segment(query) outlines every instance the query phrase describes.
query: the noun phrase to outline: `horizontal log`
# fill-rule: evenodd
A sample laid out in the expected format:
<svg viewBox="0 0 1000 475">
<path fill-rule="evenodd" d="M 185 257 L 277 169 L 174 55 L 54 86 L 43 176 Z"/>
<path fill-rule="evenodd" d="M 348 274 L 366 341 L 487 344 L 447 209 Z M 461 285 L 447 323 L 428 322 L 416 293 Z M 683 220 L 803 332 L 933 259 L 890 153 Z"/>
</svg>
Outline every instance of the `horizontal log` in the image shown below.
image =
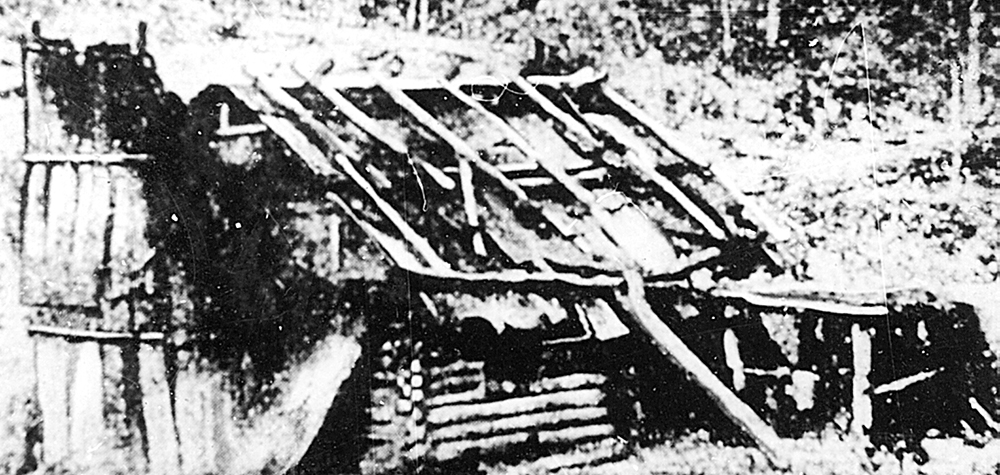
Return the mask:
<svg viewBox="0 0 1000 475">
<path fill-rule="evenodd" d="M 492 420 L 478 420 L 440 427 L 432 430 L 432 439 L 436 441 L 447 441 L 459 439 L 469 439 L 504 434 L 524 430 L 534 431 L 540 428 L 575 423 L 594 421 L 608 417 L 607 409 L 603 407 L 582 407 L 527 414 L 523 414 Z"/>
<path fill-rule="evenodd" d="M 485 363 L 481 361 L 458 361 L 441 367 L 432 367 L 430 370 L 431 377 L 435 377 L 441 375 L 466 374 L 476 372 L 482 373 Z"/>
<path fill-rule="evenodd" d="M 147 154 L 135 154 L 113 153 L 98 154 L 48 153 L 28 153 L 23 156 L 23 160 L 28 163 L 75 163 L 79 164 L 88 163 L 92 164 L 96 163 L 101 164 L 120 164 L 130 162 L 150 161 L 151 156 Z"/>
<path fill-rule="evenodd" d="M 481 452 L 499 452 L 512 446 L 526 443 L 530 439 L 532 434 L 525 432 L 497 436 L 476 440 L 464 440 L 442 443 L 430 451 L 430 457 L 439 461 L 444 461 L 460 457 L 466 452 L 474 450 Z"/>
<path fill-rule="evenodd" d="M 888 315 L 888 308 L 882 305 L 859 305 L 844 303 L 828 300 L 811 299 L 796 297 L 789 297 L 761 294 L 749 291 L 719 289 L 711 291 L 714 296 L 728 298 L 738 298 L 751 304 L 766 307 L 781 307 L 807 309 L 825 313 L 853 316 L 883 316 Z"/>
<path fill-rule="evenodd" d="M 625 453 L 621 444 L 618 440 L 609 439 L 595 444 L 592 448 L 582 450 L 572 449 L 565 453 L 561 453 L 545 456 L 528 464 L 528 472 L 533 473 L 540 471 L 549 472 L 573 467 L 592 466 L 621 458 Z"/>
<path fill-rule="evenodd" d="M 236 137 L 261 134 L 265 132 L 269 129 L 264 123 L 253 123 L 252 124 L 232 125 L 221 127 L 215 131 L 215 136 L 225 138 L 232 137 Z"/>
<path fill-rule="evenodd" d="M 70 339 L 93 340 L 128 340 L 151 341 L 161 341 L 165 339 L 165 334 L 161 332 L 147 332 L 137 333 L 115 332 L 82 330 L 60 327 L 37 325 L 32 325 L 27 328 L 30 335 L 35 335 L 58 336 Z"/>
<path fill-rule="evenodd" d="M 585 373 L 577 373 L 568 375 L 551 378 L 544 378 L 531 384 L 529 390 L 536 393 L 545 393 L 563 390 L 569 390 L 587 387 L 601 386 L 606 382 L 607 378 L 603 374 Z"/>
<path fill-rule="evenodd" d="M 485 398 L 486 394 L 485 383 L 482 383 L 473 389 L 465 391 L 452 393 L 442 394 L 428 398 L 425 402 L 426 406 L 431 407 L 453 405 L 455 404 L 471 402 Z"/>
<path fill-rule="evenodd" d="M 483 384 L 486 381 L 484 376 L 481 372 L 477 374 L 461 374 L 452 376 L 448 376 L 434 381 L 430 384 L 429 388 L 431 392 L 436 394 L 444 391 L 449 392 L 449 389 L 460 388 L 465 388 L 465 389 Z"/>
<path fill-rule="evenodd" d="M 603 437 L 609 437 L 615 435 L 615 428 L 610 424 L 600 424 L 581 427 L 573 427 L 549 431 L 540 431 L 538 434 L 538 441 L 543 444 L 554 444 L 577 443 L 587 440 L 591 440 Z"/>
<path fill-rule="evenodd" d="M 596 406 L 604 399 L 605 395 L 600 389 L 581 389 L 576 390 L 506 399 L 475 404 L 461 404 L 436 407 L 430 410 L 427 419 L 430 424 L 444 425 L 477 418 L 485 414 L 489 414 L 496 417 L 562 408 Z"/>
</svg>

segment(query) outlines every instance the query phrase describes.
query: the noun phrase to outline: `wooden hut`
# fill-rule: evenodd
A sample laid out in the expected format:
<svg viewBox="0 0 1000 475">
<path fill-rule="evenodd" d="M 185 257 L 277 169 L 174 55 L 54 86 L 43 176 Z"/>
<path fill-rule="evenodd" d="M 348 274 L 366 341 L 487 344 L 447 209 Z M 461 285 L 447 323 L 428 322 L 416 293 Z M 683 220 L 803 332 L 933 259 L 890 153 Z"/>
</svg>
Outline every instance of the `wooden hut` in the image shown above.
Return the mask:
<svg viewBox="0 0 1000 475">
<path fill-rule="evenodd" d="M 295 83 L 280 83 L 269 75 L 248 73 L 247 84 L 209 87 L 186 106 L 163 91 L 143 47 L 105 45 L 78 53 L 70 43 L 42 39 L 26 44 L 28 146 L 22 252 L 24 301 L 33 306 L 43 462 L 120 473 L 279 473 L 292 468 L 377 473 L 414 467 L 527 459 L 548 469 L 618 458 L 636 438 L 657 438 L 660 423 L 672 418 L 694 425 L 707 411 L 780 463 L 784 436 L 803 431 L 782 419 L 806 420 L 809 431 L 843 414 L 859 433 L 874 425 L 867 382 L 873 367 L 870 326 L 830 319 L 828 345 L 796 361 L 766 323 L 764 314 L 803 307 L 827 316 L 842 307 L 796 302 L 755 289 L 714 287 L 714 281 L 793 266 L 785 231 L 673 136 L 591 71 L 569 76 L 529 76 L 500 81 L 391 78 L 372 72 L 299 74 Z M 850 383 L 826 383 L 839 410 L 815 410 L 796 390 L 846 378 Z M 139 91 L 124 91 L 123 72 L 147 79 Z M 824 334 L 813 314 L 801 331 Z M 701 403 L 693 420 L 687 399 Z M 881 310 L 864 304 L 856 314 Z"/>
</svg>

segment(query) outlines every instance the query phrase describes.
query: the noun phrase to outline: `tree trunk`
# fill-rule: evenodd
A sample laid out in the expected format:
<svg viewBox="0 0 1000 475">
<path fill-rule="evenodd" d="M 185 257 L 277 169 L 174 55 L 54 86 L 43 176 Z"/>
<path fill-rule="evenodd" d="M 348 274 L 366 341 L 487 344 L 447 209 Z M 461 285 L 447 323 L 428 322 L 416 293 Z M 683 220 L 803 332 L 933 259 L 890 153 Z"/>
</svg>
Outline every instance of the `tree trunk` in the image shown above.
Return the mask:
<svg viewBox="0 0 1000 475">
<path fill-rule="evenodd" d="M 720 10 L 721 14 L 723 34 L 722 45 L 723 58 L 727 59 L 731 56 L 734 49 L 734 41 L 732 37 L 732 31 L 730 5 L 730 0 L 721 0 Z"/>
<path fill-rule="evenodd" d="M 777 41 L 779 36 L 780 22 L 780 15 L 779 0 L 767 0 L 766 33 L 766 40 L 768 47 L 773 48 L 777 46 Z"/>
<path fill-rule="evenodd" d="M 982 92 L 979 85 L 981 76 L 981 44 L 979 40 L 980 27 L 986 16 L 979 9 L 979 0 L 972 0 L 969 7 L 969 15 L 970 23 L 967 30 L 968 40 L 968 50 L 964 64 L 963 81 L 964 123 L 969 124 L 981 121 L 981 104 Z"/>
</svg>

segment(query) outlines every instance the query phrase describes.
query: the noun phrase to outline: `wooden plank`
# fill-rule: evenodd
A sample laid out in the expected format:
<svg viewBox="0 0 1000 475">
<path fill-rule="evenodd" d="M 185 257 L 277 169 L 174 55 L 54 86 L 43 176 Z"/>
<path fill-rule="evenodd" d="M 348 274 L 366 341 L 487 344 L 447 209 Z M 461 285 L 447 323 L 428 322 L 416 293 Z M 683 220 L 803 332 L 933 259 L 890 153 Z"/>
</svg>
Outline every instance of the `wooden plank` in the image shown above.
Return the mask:
<svg viewBox="0 0 1000 475">
<path fill-rule="evenodd" d="M 535 150 L 513 127 L 500 117 L 486 109 L 482 104 L 453 87 L 447 90 L 462 102 L 485 117 L 513 144 L 528 158 L 539 165 L 548 175 L 560 183 L 564 189 L 570 192 L 575 199 L 586 206 L 596 221 L 603 234 L 611 236 L 616 225 L 610 214 L 599 205 L 596 198 L 591 191 L 583 187 L 573 178 L 556 162 Z M 613 246 L 601 246 L 599 251 L 612 261 L 621 264 L 627 263 L 629 258 L 619 249 Z M 517 190 L 516 197 L 520 200 L 541 210 L 537 203 L 532 200 L 515 184 L 504 176 L 502 172 L 496 169 L 495 173 L 503 177 L 502 183 L 509 183 L 511 189 Z"/>
<path fill-rule="evenodd" d="M 633 152 L 623 154 L 624 161 L 628 166 L 653 183 L 668 195 L 690 216 L 696 221 L 714 238 L 718 240 L 724 240 L 728 238 L 726 231 L 719 227 L 712 218 L 695 203 L 675 184 L 656 170 L 655 165 L 658 161 L 653 152 L 636 137 L 631 135 L 622 123 L 615 123 L 611 119 L 595 114 L 587 114 L 583 116 L 589 122 L 602 130 Z"/>
<path fill-rule="evenodd" d="M 103 405 L 103 382 L 102 367 L 99 343 L 92 341 L 73 343 L 77 351 L 77 356 L 73 365 L 74 372 L 69 401 L 70 420 L 69 435 L 69 447 L 70 455 L 74 462 L 84 467 L 99 467 L 104 461 L 104 457 L 114 442 L 113 436 L 104 430 Z"/>
<path fill-rule="evenodd" d="M 460 184 L 463 200 L 463 207 L 469 227 L 476 229 L 480 226 L 479 213 L 479 207 L 475 200 L 472 170 L 469 162 L 482 160 L 476 150 L 434 117 L 401 90 L 396 88 L 383 79 L 377 78 L 382 89 L 386 91 L 396 104 L 413 116 L 418 123 L 448 144 L 457 155 Z M 485 248 L 480 244 L 474 246 L 476 254 L 485 255 Z M 475 233 L 479 236 L 475 242 L 481 244 L 481 231 L 477 229 Z"/>
<path fill-rule="evenodd" d="M 745 195 L 726 175 L 706 161 L 699 158 L 697 153 L 687 147 L 681 139 L 632 102 L 625 98 L 612 88 L 605 84 L 602 88 L 603 94 L 617 106 L 650 131 L 666 148 L 679 157 L 697 166 L 709 169 L 713 174 L 717 183 L 723 186 L 727 191 L 747 212 L 748 217 L 758 224 L 772 236 L 779 241 L 785 241 L 791 239 L 792 235 L 791 230 L 780 224 L 761 208 L 759 204 Z"/>
<path fill-rule="evenodd" d="M 729 289 L 712 289 L 712 294 L 718 297 L 731 298 L 737 298 L 757 306 L 777 308 L 795 308 L 813 310 L 823 313 L 852 316 L 883 316 L 888 315 L 888 309 L 883 305 L 858 305 L 838 302 L 830 299 L 811 299 L 760 294 L 755 292 Z"/>
<path fill-rule="evenodd" d="M 594 137 L 587 128 L 574 119 L 574 118 L 554 104 L 523 77 L 515 76 L 512 82 L 516 85 L 533 101 L 542 108 L 543 111 L 564 126 L 567 132 L 571 137 L 584 152 L 594 151 L 602 146 L 599 140 Z"/>
<path fill-rule="evenodd" d="M 472 389 L 458 392 L 452 392 L 436 395 L 429 398 L 425 401 L 425 407 L 431 407 L 442 406 L 465 403 L 469 403 L 474 401 L 481 400 L 486 397 L 486 387 L 485 382 Z"/>
<path fill-rule="evenodd" d="M 450 424 L 480 417 L 487 414 L 495 417 L 562 408 L 595 406 L 605 398 L 603 391 L 596 389 L 579 389 L 539 395 L 535 395 L 474 404 L 460 404 L 436 407 L 429 410 L 427 417 L 429 423 L 439 425 Z"/>
<path fill-rule="evenodd" d="M 447 365 L 438 367 L 436 366 L 430 368 L 430 375 L 434 377 L 446 375 L 471 374 L 482 373 L 485 366 L 484 361 L 472 361 L 460 360 Z"/>
<path fill-rule="evenodd" d="M 103 230 L 106 216 L 94 216 L 95 203 L 103 200 L 95 192 L 93 165 L 83 164 L 78 167 L 78 194 L 77 209 L 73 228 L 72 249 L 69 292 L 65 303 L 73 305 L 91 305 L 95 303 L 97 287 L 97 272 L 102 264 L 103 256 Z M 105 195 L 103 199 L 110 199 Z"/>
<path fill-rule="evenodd" d="M 333 159 L 356 185 L 360 187 L 376 205 L 379 210 L 393 223 L 403 236 L 421 255 L 431 268 L 441 270 L 450 269 L 450 265 L 438 256 L 436 252 L 425 239 L 413 230 L 402 216 L 389 203 L 385 201 L 365 178 L 358 171 L 346 156 L 341 153 L 334 153 Z M 299 120 L 317 134 L 333 150 L 350 150 L 329 128 L 312 118 L 312 114 L 295 99 L 265 78 L 254 76 L 255 84 L 266 97 L 288 110 L 299 115 Z M 262 114 L 261 119 L 263 121 L 266 116 Z"/>
<path fill-rule="evenodd" d="M 183 356 L 178 358 L 182 363 L 178 373 L 175 387 L 176 395 L 176 422 L 181 458 L 181 472 L 186 475 L 197 475 L 215 472 L 215 446 L 212 442 L 214 421 L 211 420 L 212 413 L 209 398 L 212 382 L 208 375 L 202 373 L 194 362 L 185 362 Z"/>
<path fill-rule="evenodd" d="M 165 340 L 165 334 L 161 332 L 149 332 L 135 333 L 81 330 L 70 328 L 39 325 L 30 325 L 28 328 L 28 333 L 34 335 L 59 336 L 74 339 L 107 341 L 120 340 L 132 341 L 136 340 L 154 342 Z"/>
<path fill-rule="evenodd" d="M 478 386 L 486 382 L 483 373 L 478 374 L 456 375 L 448 376 L 432 381 L 428 387 L 431 392 L 436 394 L 442 391 L 450 391 L 455 388 L 467 388 L 471 386 Z"/>
<path fill-rule="evenodd" d="M 22 260 L 21 301 L 25 304 L 41 304 L 45 302 L 43 293 L 46 227 L 47 198 L 49 167 L 43 164 L 30 165 L 25 178 L 27 182 L 23 199 L 24 219 L 22 224 L 23 228 L 22 243 Z"/>
<path fill-rule="evenodd" d="M 695 382 L 704 389 L 711 399 L 717 404 L 721 411 L 752 439 L 771 461 L 778 465 L 786 464 L 783 453 L 785 446 L 772 427 L 768 425 L 745 403 L 717 378 L 711 370 L 656 314 L 645 299 L 644 286 L 641 276 L 634 270 L 624 271 L 627 293 L 623 294 L 621 289 L 616 289 L 616 296 L 637 326 L 642 329 L 662 353 L 680 369 L 690 375 Z"/>
<path fill-rule="evenodd" d="M 163 347 L 142 343 L 139 348 L 139 372 L 142 394 L 143 414 L 146 426 L 146 436 L 148 440 L 148 454 L 150 473 L 157 475 L 180 475 L 179 443 L 170 398 L 170 389 L 167 377 Z M 210 422 L 202 420 L 199 424 Z"/>
<path fill-rule="evenodd" d="M 147 161 L 151 160 L 151 156 L 147 154 L 102 153 L 91 154 L 63 153 L 28 153 L 23 156 L 23 160 L 28 163 L 77 164 L 122 164 Z"/>
<path fill-rule="evenodd" d="M 44 337 L 35 337 L 35 342 L 38 397 L 43 427 L 43 451 L 42 460 L 48 464 L 55 464 L 69 457 L 69 396 L 68 391 L 70 383 L 69 374 L 71 357 L 69 344 L 60 338 Z"/>
<path fill-rule="evenodd" d="M 139 368 L 129 368 L 126 364 L 126 354 L 130 353 L 128 359 L 133 359 L 138 344 L 114 342 L 101 344 L 101 352 L 103 375 L 103 405 L 104 429 L 112 439 L 110 445 L 111 453 L 107 462 L 112 470 L 118 470 L 124 473 L 145 473 L 147 469 L 147 462 L 140 429 L 141 410 L 137 411 L 130 406 L 137 397 L 141 400 L 139 382 L 134 380 L 134 375 L 130 372 Z M 123 351 L 124 345 L 132 345 L 129 351 Z M 137 366 L 137 360 L 128 364 Z"/>
<path fill-rule="evenodd" d="M 871 336 L 867 329 L 862 329 L 858 323 L 854 323 L 851 327 L 851 340 L 853 360 L 852 395 L 852 411 L 851 432 L 861 437 L 865 436 L 872 423 L 872 402 L 868 391 L 871 386 L 868 377 L 871 371 L 872 351 Z"/>
<path fill-rule="evenodd" d="M 623 457 L 626 452 L 623 448 L 623 444 L 614 438 L 594 444 L 597 445 L 580 451 L 575 448 L 565 453 L 548 455 L 528 463 L 529 470 L 533 473 L 537 470 L 542 470 L 546 472 L 552 472 L 567 468 L 585 466 L 592 466 Z"/>
<path fill-rule="evenodd" d="M 48 213 L 46 219 L 45 254 L 43 294 L 46 301 L 51 304 L 72 304 L 68 300 L 70 283 L 72 282 L 72 270 L 70 259 L 72 250 L 73 230 L 77 199 L 77 177 L 75 167 L 66 164 L 52 166 L 49 190 Z"/>
<path fill-rule="evenodd" d="M 586 423 L 608 417 L 607 409 L 602 407 L 581 407 L 526 414 L 520 414 L 493 420 L 475 420 L 439 427 L 431 430 L 431 436 L 434 441 L 447 441 L 503 434 L 519 431 L 532 431 L 545 427 L 563 424 L 573 424 Z"/>
</svg>

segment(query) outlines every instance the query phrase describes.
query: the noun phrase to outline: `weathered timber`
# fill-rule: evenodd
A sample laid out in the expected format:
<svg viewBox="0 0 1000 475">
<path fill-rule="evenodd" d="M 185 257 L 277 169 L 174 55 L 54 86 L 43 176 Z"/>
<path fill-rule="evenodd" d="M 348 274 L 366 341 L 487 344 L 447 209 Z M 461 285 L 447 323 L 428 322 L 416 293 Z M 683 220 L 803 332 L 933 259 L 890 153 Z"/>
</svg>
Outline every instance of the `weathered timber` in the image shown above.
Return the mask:
<svg viewBox="0 0 1000 475">
<path fill-rule="evenodd" d="M 777 222 L 754 201 L 745 195 L 736 184 L 731 181 L 718 167 L 704 160 L 700 159 L 699 155 L 684 145 L 683 141 L 639 107 L 606 84 L 602 86 L 602 93 L 613 103 L 650 131 L 665 147 L 679 157 L 697 166 L 709 169 L 718 181 L 737 202 L 744 207 L 752 221 L 758 224 L 772 236 L 779 241 L 786 241 L 792 238 L 791 230 Z"/>
<path fill-rule="evenodd" d="M 764 307 L 781 308 L 794 308 L 807 309 L 830 314 L 853 316 L 883 316 L 888 315 L 888 309 L 883 305 L 861 305 L 839 302 L 831 299 L 791 297 L 763 294 L 751 291 L 718 288 L 712 290 L 712 294 L 718 297 L 741 299 L 751 304 Z"/>
<path fill-rule="evenodd" d="M 88 164 L 81 164 L 78 169 L 79 185 L 79 192 L 73 238 L 70 275 L 71 279 L 70 292 L 67 298 L 68 302 L 77 305 L 92 304 L 96 301 L 99 275 L 103 262 L 105 245 L 104 240 L 104 233 L 110 211 L 110 193 L 107 173 L 105 167 Z"/>
<path fill-rule="evenodd" d="M 77 197 L 77 180 L 76 171 L 71 164 L 57 164 L 52 167 L 49 190 L 49 199 L 47 205 L 44 270 L 43 297 L 46 302 L 54 304 L 66 304 L 71 280 L 71 268 L 69 259 L 72 251 L 72 240 Z"/>
<path fill-rule="evenodd" d="M 572 138 L 581 148 L 585 152 L 590 152 L 596 150 L 602 146 L 601 142 L 591 134 L 589 130 L 564 111 L 554 104 L 539 91 L 530 83 L 522 77 L 514 77 L 512 82 L 519 88 L 533 101 L 541 107 L 543 111 L 565 127 L 567 132 Z"/>
<path fill-rule="evenodd" d="M 442 393 L 431 397 L 425 400 L 425 406 L 429 408 L 439 406 L 443 406 L 475 402 L 473 401 L 481 400 L 486 397 L 486 389 L 485 382 L 471 389 L 457 392 L 452 392 Z"/>
<path fill-rule="evenodd" d="M 452 148 L 457 155 L 460 183 L 467 223 L 480 237 L 474 239 L 481 240 L 481 235 L 479 215 L 479 207 L 475 199 L 470 161 L 480 161 L 479 153 L 420 106 L 402 91 L 392 86 L 389 82 L 377 77 L 380 87 L 388 93 L 395 103 L 415 118 L 417 122 L 440 138 Z M 475 249 L 478 254 L 484 255 L 486 251 L 476 244 Z"/>
<path fill-rule="evenodd" d="M 327 177 L 335 175 L 335 171 L 324 154 L 317 148 L 309 142 L 308 138 L 297 129 L 292 122 L 284 118 L 268 115 L 260 115 L 259 119 L 286 143 L 306 164 L 316 175 Z"/>
<path fill-rule="evenodd" d="M 125 341 L 119 342 L 101 343 L 101 351 L 103 378 L 103 405 L 104 429 L 111 437 L 109 466 L 124 473 L 147 473 L 148 465 L 142 443 L 142 434 L 140 430 L 141 410 L 141 390 L 135 374 L 138 370 L 137 343 Z"/>
<path fill-rule="evenodd" d="M 930 371 L 924 371 L 883 384 L 879 385 L 872 389 L 872 394 L 877 395 L 893 392 L 897 392 L 903 390 L 912 385 L 930 379 L 942 370 L 932 370 Z"/>
<path fill-rule="evenodd" d="M 614 427 L 610 424 L 597 424 L 580 427 L 572 427 L 554 430 L 547 430 L 539 431 L 538 436 L 539 442 L 543 444 L 567 444 L 571 443 L 576 444 L 591 440 L 613 436 L 616 433 Z"/>
<path fill-rule="evenodd" d="M 562 408 L 595 406 L 603 400 L 604 394 L 600 389 L 579 389 L 576 390 L 529 396 L 475 404 L 465 404 L 435 407 L 428 412 L 427 421 L 432 424 L 441 425 L 454 423 L 475 418 L 485 413 L 495 416 L 510 415 L 535 411 L 541 411 Z"/>
<path fill-rule="evenodd" d="M 62 461 L 70 455 L 69 438 L 69 373 L 74 355 L 70 344 L 61 338 L 41 337 L 34 339 L 36 356 L 36 369 L 38 389 L 38 398 L 44 430 L 42 461 L 52 464 Z"/>
<path fill-rule="evenodd" d="M 146 241 L 145 230 L 147 215 L 147 207 L 143 192 L 143 184 L 135 171 L 118 165 L 113 165 L 108 168 L 112 184 L 111 190 L 113 213 L 109 245 L 110 260 L 107 265 L 110 277 L 108 299 L 117 299 L 130 295 L 140 281 L 147 265 L 155 252 Z M 112 327 L 117 330 L 128 329 L 128 322 L 114 322 Z"/>
<path fill-rule="evenodd" d="M 587 120 L 593 125 L 602 130 L 617 141 L 632 151 L 635 155 L 625 153 L 623 157 L 628 165 L 648 180 L 652 182 L 665 192 L 708 232 L 715 239 L 724 240 L 728 237 L 726 232 L 716 224 L 714 220 L 696 204 L 675 184 L 656 170 L 654 165 L 657 161 L 655 154 L 635 137 L 630 137 L 616 124 L 607 119 L 596 114 L 588 114 L 583 116 Z"/>
<path fill-rule="evenodd" d="M 337 111 L 377 141 L 397 154 L 408 155 L 408 147 L 398 138 L 393 136 L 374 119 L 356 106 L 335 88 L 319 82 L 310 80 L 308 76 L 304 74 L 295 67 L 294 70 L 307 84 L 311 84 L 328 100 L 336 107 Z M 372 78 L 372 88 L 378 81 Z"/>
<path fill-rule="evenodd" d="M 154 346 L 147 343 L 141 343 L 138 351 L 140 386 L 142 390 L 143 414 L 149 446 L 148 454 L 150 473 L 156 475 L 175 475 L 180 473 L 180 454 L 178 438 L 171 402 L 170 388 L 168 382 L 162 346 Z"/>
<path fill-rule="evenodd" d="M 541 470 L 552 472 L 562 469 L 585 466 L 594 466 L 601 463 L 608 462 L 621 457 L 626 453 L 621 442 L 615 439 L 609 439 L 595 443 L 590 447 L 586 447 L 581 450 L 575 447 L 567 452 L 544 456 L 536 460 L 526 463 L 530 470 Z"/>
<path fill-rule="evenodd" d="M 453 459 L 461 456 L 465 453 L 474 450 L 480 453 L 488 453 L 499 452 L 516 445 L 527 443 L 534 434 L 526 432 L 519 432 L 511 434 L 494 436 L 482 439 L 446 442 L 434 447 L 429 453 L 430 457 L 440 461 Z"/>
<path fill-rule="evenodd" d="M 539 153 L 525 140 L 523 136 L 502 118 L 486 109 L 482 104 L 455 88 L 448 88 L 449 92 L 465 104 L 485 117 L 514 145 L 531 160 L 538 164 L 547 174 L 558 182 L 578 200 L 587 206 L 590 213 L 596 220 L 601 232 L 610 237 L 614 235 L 615 224 L 609 213 L 598 205 L 596 197 L 588 190 L 581 186 L 559 165 L 550 159 Z M 617 247 L 600 245 L 600 242 L 594 242 L 594 246 L 599 246 L 602 253 L 621 263 L 626 262 L 626 257 Z M 515 183 L 509 182 L 518 193 L 514 194 L 523 202 L 530 204 L 535 203 Z M 504 180 L 509 181 L 500 171 L 492 167 L 494 171 L 504 177 Z M 543 96 L 539 100 L 547 100 Z"/>
<path fill-rule="evenodd" d="M 432 393 L 438 393 L 442 391 L 446 391 L 450 392 L 454 388 L 463 388 L 474 387 L 483 384 L 485 380 L 483 374 L 458 375 L 448 376 L 430 382 L 429 389 Z"/>
<path fill-rule="evenodd" d="M 484 370 L 485 363 L 481 361 L 470 361 L 460 360 L 444 366 L 437 366 L 430 368 L 430 376 L 476 373 L 480 373 Z"/>
<path fill-rule="evenodd" d="M 175 387 L 176 401 L 176 414 L 175 419 L 179 442 L 178 446 L 181 457 L 181 472 L 186 475 L 192 474 L 213 473 L 218 471 L 216 464 L 216 447 L 213 430 L 215 423 L 211 393 L 219 380 L 212 375 L 198 370 L 192 362 L 189 367 L 182 366 L 178 371 Z M 178 359 L 183 366 L 184 357 Z"/>
<path fill-rule="evenodd" d="M 396 227 L 412 247 L 418 251 L 431 268 L 442 270 L 450 269 L 449 265 L 442 259 L 437 254 L 427 241 L 414 230 L 409 225 L 395 209 L 379 195 L 377 191 L 365 180 L 343 153 L 333 153 L 333 159 L 352 180 L 365 192 L 378 208 Z M 313 131 L 333 149 L 345 150 L 342 143 L 329 128 L 312 118 L 308 110 L 288 94 L 262 77 L 255 77 L 255 83 L 266 97 L 287 110 L 297 114 L 300 121 Z"/>
<path fill-rule="evenodd" d="M 85 467 L 96 467 L 104 462 L 103 458 L 114 442 L 113 437 L 104 430 L 102 368 L 99 343 L 91 340 L 75 344 L 77 357 L 74 363 L 69 405 L 70 414 L 69 451 L 74 462 Z"/>
<path fill-rule="evenodd" d="M 23 160 L 27 163 L 49 163 L 58 164 L 62 163 L 83 164 L 122 164 L 147 161 L 151 159 L 151 155 L 143 154 L 105 153 L 28 153 L 23 156 Z"/>
<path fill-rule="evenodd" d="M 607 377 L 601 374 L 591 373 L 577 373 L 551 378 L 543 378 L 530 384 L 529 391 L 537 393 L 545 393 L 557 391 L 601 386 L 606 383 Z"/>
<path fill-rule="evenodd" d="M 24 219 L 22 223 L 22 262 L 21 301 L 25 304 L 39 304 L 46 303 L 42 287 L 45 277 L 44 261 L 45 257 L 46 213 L 49 167 L 44 164 L 30 165 L 26 176 L 25 196 L 23 198 Z"/>
<path fill-rule="evenodd" d="M 456 186 L 455 182 L 440 169 L 424 160 L 409 154 L 407 146 L 399 139 L 393 136 L 373 118 L 357 107 L 336 89 L 310 80 L 307 76 L 296 68 L 294 72 L 304 79 L 307 84 L 311 84 L 328 100 L 334 105 L 341 114 L 378 142 L 385 146 L 398 155 L 405 157 L 409 161 L 418 165 L 440 186 L 447 190 L 453 190 Z"/>
<path fill-rule="evenodd" d="M 111 341 L 115 340 L 124 341 L 135 341 L 135 340 L 152 342 L 163 341 L 165 337 L 164 333 L 160 332 L 145 332 L 139 333 L 81 330 L 70 328 L 39 325 L 32 325 L 28 327 L 29 334 L 57 336 L 73 339 L 103 341 Z"/>
<path fill-rule="evenodd" d="M 607 417 L 607 409 L 603 407 L 581 407 L 526 414 L 518 414 L 493 420 L 474 420 L 435 428 L 432 432 L 432 438 L 436 441 L 446 441 L 478 438 L 484 436 L 504 434 L 519 431 L 531 431 L 558 425 L 587 423 Z M 484 412 L 484 418 L 492 415 Z"/>
<path fill-rule="evenodd" d="M 870 385 L 868 377 L 871 370 L 872 352 L 872 345 L 871 336 L 867 329 L 862 329 L 858 323 L 854 323 L 851 328 L 851 340 L 853 359 L 852 398 L 852 413 L 851 430 L 855 435 L 864 436 L 872 423 L 872 402 L 868 392 Z"/>
<path fill-rule="evenodd" d="M 680 369 L 690 375 L 697 384 L 701 386 L 727 417 L 752 438 L 773 463 L 782 466 L 785 462 L 782 455 L 784 445 L 774 430 L 724 384 L 716 376 L 656 314 L 645 299 L 642 277 L 634 270 L 624 272 L 626 287 L 624 294 L 620 288 L 616 292 L 617 298 L 633 321 L 642 329 L 663 354 Z"/>
</svg>

